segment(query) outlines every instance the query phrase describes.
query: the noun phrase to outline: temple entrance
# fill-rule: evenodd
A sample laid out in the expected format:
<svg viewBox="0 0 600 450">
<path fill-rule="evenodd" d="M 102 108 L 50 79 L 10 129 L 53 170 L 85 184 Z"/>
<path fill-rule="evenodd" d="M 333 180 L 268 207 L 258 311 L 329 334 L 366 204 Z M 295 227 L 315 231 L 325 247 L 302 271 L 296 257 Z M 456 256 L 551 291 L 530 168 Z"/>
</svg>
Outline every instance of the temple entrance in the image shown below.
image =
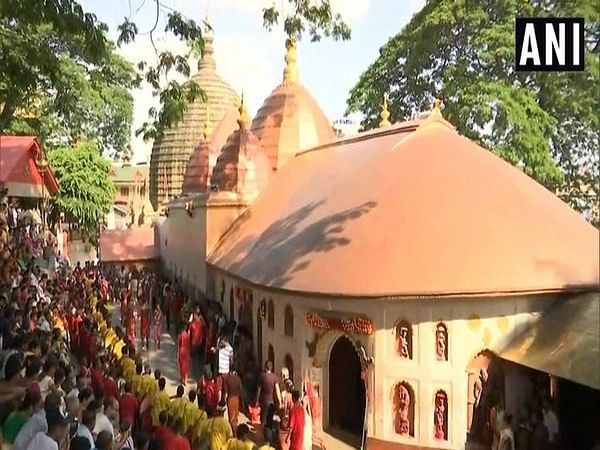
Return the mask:
<svg viewBox="0 0 600 450">
<path fill-rule="evenodd" d="M 347 336 L 340 336 L 335 342 L 331 350 L 329 361 L 329 424 L 332 434 L 337 434 L 336 431 L 340 431 L 345 435 L 349 434 L 355 436 L 360 437 L 363 429 L 365 409 L 365 389 L 361 374 L 362 369 L 360 360 L 356 349 Z"/>
</svg>

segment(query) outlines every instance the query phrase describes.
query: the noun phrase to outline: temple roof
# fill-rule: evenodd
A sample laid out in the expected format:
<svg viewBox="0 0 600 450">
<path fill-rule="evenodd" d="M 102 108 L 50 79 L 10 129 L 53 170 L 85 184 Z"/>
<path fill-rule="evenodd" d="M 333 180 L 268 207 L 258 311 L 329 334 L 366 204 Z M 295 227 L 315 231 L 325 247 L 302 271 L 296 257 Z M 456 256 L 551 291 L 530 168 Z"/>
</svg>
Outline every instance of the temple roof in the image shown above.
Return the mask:
<svg viewBox="0 0 600 450">
<path fill-rule="evenodd" d="M 286 63 L 282 84 L 277 87 L 265 100 L 252 123 L 251 130 L 257 137 L 265 150 L 273 169 L 278 170 L 300 150 L 307 149 L 330 141 L 336 136 L 332 126 L 317 102 L 307 89 L 299 83 L 299 77 L 296 62 L 296 44 L 293 40 L 286 41 L 287 52 L 285 59 Z"/>
<path fill-rule="evenodd" d="M 218 75 L 214 56 L 213 39 L 212 31 L 207 27 L 204 33 L 204 49 L 202 58 L 198 64 L 198 71 L 192 78 L 206 94 L 206 101 L 199 99 L 188 106 L 182 121 L 166 131 L 164 137 L 153 145 L 150 164 L 150 198 L 155 208 L 167 199 L 179 195 L 182 187 L 186 166 L 191 154 L 194 149 L 202 140 L 203 126 L 206 120 L 207 103 L 209 105 L 211 120 L 218 125 L 228 111 L 239 103 L 238 97 L 234 90 Z M 227 131 L 226 137 L 236 128 L 234 123 L 232 128 Z"/>
<path fill-rule="evenodd" d="M 519 170 L 455 131 L 438 113 L 426 119 L 398 124 L 319 147 L 298 155 L 274 176 L 249 209 L 239 218 L 209 257 L 209 263 L 219 269 L 256 285 L 296 292 L 347 297 L 478 296 L 595 289 L 599 286 L 599 232 L 552 193 Z"/>
<path fill-rule="evenodd" d="M 257 137 L 249 130 L 250 120 L 242 99 L 239 110 L 238 129 L 230 135 L 217 159 L 211 179 L 211 186 L 217 190 L 237 193 L 242 199 L 253 200 L 267 183 L 271 170 L 269 162 Z"/>
</svg>

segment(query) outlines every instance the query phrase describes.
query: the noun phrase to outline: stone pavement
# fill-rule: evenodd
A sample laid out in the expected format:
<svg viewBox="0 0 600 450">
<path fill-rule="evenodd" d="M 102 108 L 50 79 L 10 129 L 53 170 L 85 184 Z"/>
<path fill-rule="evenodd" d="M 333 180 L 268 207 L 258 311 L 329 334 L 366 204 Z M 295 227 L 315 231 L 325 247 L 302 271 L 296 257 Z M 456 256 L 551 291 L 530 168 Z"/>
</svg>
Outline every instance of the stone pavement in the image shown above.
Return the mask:
<svg viewBox="0 0 600 450">
<path fill-rule="evenodd" d="M 166 331 L 166 324 L 163 322 L 163 332 L 161 338 L 161 349 L 156 349 L 153 340 L 150 341 L 150 348 L 146 351 L 141 353 L 144 361 L 148 361 L 153 371 L 158 368 L 167 381 L 166 391 L 171 396 L 175 395 L 177 386 L 179 385 L 179 373 L 177 361 L 177 348 L 175 340 L 170 333 Z M 356 447 L 347 444 L 335 437 L 327 433 L 322 433 L 322 439 L 326 450 L 352 450 Z M 120 324 L 120 309 L 115 305 L 111 305 L 112 312 L 113 324 Z M 138 319 L 137 330 L 137 348 L 141 348 L 139 324 Z M 249 419 L 242 413 L 240 413 L 240 423 L 247 423 Z M 186 387 L 186 394 L 191 388 L 195 389 L 196 385 L 189 383 Z M 314 449 L 319 449 L 315 445 Z"/>
</svg>

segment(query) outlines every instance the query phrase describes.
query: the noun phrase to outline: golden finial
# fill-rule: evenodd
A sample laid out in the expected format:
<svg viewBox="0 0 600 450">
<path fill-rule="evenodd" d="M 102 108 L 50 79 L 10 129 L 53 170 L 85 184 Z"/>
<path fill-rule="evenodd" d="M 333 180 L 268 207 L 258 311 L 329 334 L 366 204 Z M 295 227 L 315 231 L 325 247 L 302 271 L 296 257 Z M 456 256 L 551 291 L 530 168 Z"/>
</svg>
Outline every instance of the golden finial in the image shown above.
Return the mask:
<svg viewBox="0 0 600 450">
<path fill-rule="evenodd" d="M 286 49 L 287 49 L 285 57 L 286 66 L 284 70 L 283 77 L 283 84 L 288 86 L 296 84 L 298 81 L 297 54 L 297 44 L 295 39 L 289 38 L 286 41 Z"/>
<path fill-rule="evenodd" d="M 430 125 L 437 125 L 442 124 L 453 130 L 455 129 L 450 122 L 449 122 L 443 117 L 442 110 L 444 107 L 443 99 L 435 98 L 431 110 L 428 114 L 426 113 L 419 115 L 420 123 L 419 127 L 426 127 Z"/>
<path fill-rule="evenodd" d="M 204 124 L 203 131 L 204 141 L 207 142 L 212 134 L 212 128 L 213 130 L 212 123 L 210 117 L 210 104 L 207 103 L 206 110 L 206 119 Z"/>
<path fill-rule="evenodd" d="M 442 99 L 436 98 L 434 101 L 430 117 L 435 118 L 433 117 L 440 118 L 438 117 L 443 117 L 442 112 L 441 112 L 444 107 L 444 104 Z"/>
<path fill-rule="evenodd" d="M 388 110 L 388 95 L 386 92 L 384 95 L 384 100 L 382 106 L 382 110 L 380 114 L 381 122 L 380 120 L 379 126 L 380 128 L 384 128 L 389 127 L 393 124 L 389 121 L 390 113 Z"/>
<path fill-rule="evenodd" d="M 242 93 L 239 109 L 240 116 L 238 120 L 238 123 L 240 130 L 246 130 L 249 128 L 250 122 L 250 118 L 247 111 L 244 100 L 244 94 Z"/>
</svg>

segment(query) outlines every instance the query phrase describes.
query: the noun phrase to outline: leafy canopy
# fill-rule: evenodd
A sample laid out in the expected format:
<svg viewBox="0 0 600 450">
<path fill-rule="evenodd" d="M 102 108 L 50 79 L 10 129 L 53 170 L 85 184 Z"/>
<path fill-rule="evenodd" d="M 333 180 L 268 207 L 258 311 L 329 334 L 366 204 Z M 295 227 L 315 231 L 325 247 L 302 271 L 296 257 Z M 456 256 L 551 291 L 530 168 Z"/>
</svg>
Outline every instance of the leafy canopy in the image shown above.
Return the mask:
<svg viewBox="0 0 600 450">
<path fill-rule="evenodd" d="M 107 26 L 97 21 L 95 14 L 85 13 L 76 1 L 30 0 L 26 2 L 15 0 L 3 0 L 0 4 L 0 134 L 35 134 L 47 145 L 71 145 L 79 139 L 96 137 L 101 149 L 125 150 L 128 146 L 133 112 L 133 100 L 128 90 L 137 84 L 138 77 L 131 65 L 115 53 L 115 47 L 106 37 Z"/>
<path fill-rule="evenodd" d="M 430 0 L 399 34 L 392 38 L 381 48 L 379 57 L 362 75 L 347 101 L 348 111 L 360 111 L 365 114 L 363 126 L 370 129 L 376 126 L 384 93 L 389 93 L 391 118 L 402 121 L 430 109 L 433 96 L 444 99 L 446 107 L 444 114 L 460 133 L 480 143 L 511 163 L 521 165 L 525 172 L 552 190 L 556 190 L 576 209 L 593 209 L 598 200 L 599 176 L 598 152 L 600 125 L 597 90 L 600 74 L 598 55 L 600 3 L 594 0 L 578 0 L 574 2 L 513 0 Z M 586 71 L 571 73 L 518 73 L 514 71 L 514 18 L 518 17 L 583 16 L 586 20 Z"/>
<path fill-rule="evenodd" d="M 76 0 L 3 0 L 0 4 L 0 133 L 35 134 L 46 140 L 45 144 L 72 145 L 80 139 L 96 138 L 101 150 L 127 151 L 133 112 L 132 100 L 129 90 L 144 80 L 152 87 L 154 96 L 160 100 L 160 108 L 150 108 L 148 119 L 136 133 L 147 139 L 160 139 L 166 129 L 180 121 L 189 104 L 195 100 L 204 98 L 204 94 L 194 81 L 177 82 L 169 76 L 173 71 L 189 78 L 188 55 L 175 55 L 168 51 L 157 52 L 157 64 L 140 63 L 136 71 L 124 60 L 115 54 L 115 46 L 106 36 L 108 29 L 93 13 L 85 12 Z M 323 36 L 349 40 L 351 30 L 332 9 L 329 0 L 288 0 L 291 12 L 284 18 L 274 6 L 262 11 L 265 28 L 273 28 L 281 19 L 287 35 L 298 39 L 306 32 L 314 42 Z M 153 0 L 145 6 L 154 10 L 155 22 L 150 30 L 140 30 L 131 17 L 126 17 L 118 27 L 117 47 L 132 42 L 142 34 L 154 46 L 153 34 L 157 29 L 161 13 L 166 13 L 165 31 L 190 44 L 194 52 L 202 51 L 202 31 L 200 24 L 161 4 L 159 0 Z"/>
<path fill-rule="evenodd" d="M 93 242 L 97 242 L 98 232 L 98 226 L 102 221 L 105 215 L 110 212 L 116 192 L 114 184 L 110 177 L 111 164 L 100 155 L 96 141 L 84 141 L 73 147 L 63 147 L 50 151 L 48 155 L 50 164 L 58 180 L 60 187 L 59 193 L 51 199 L 51 210 L 56 211 L 61 211 L 79 221 L 82 228 Z"/>
</svg>

